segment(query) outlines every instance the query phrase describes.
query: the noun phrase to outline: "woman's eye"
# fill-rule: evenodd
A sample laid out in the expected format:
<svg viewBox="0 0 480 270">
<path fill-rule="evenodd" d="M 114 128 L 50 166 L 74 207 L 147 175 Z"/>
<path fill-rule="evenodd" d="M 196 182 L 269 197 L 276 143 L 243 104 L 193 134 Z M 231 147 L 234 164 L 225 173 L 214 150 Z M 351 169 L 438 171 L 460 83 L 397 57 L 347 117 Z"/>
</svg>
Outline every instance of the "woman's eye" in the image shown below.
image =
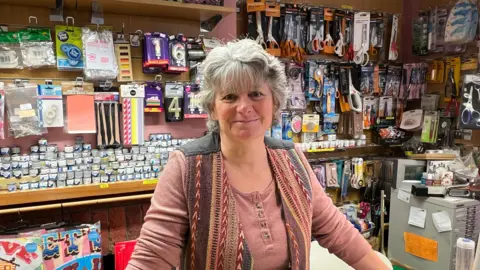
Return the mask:
<svg viewBox="0 0 480 270">
<path fill-rule="evenodd" d="M 263 96 L 263 93 L 262 93 L 258 91 L 253 91 L 255 92 L 251 92 L 250 95 L 250 96 L 254 98 L 258 98 Z"/>
<path fill-rule="evenodd" d="M 229 94 L 225 96 L 221 99 L 223 100 L 228 101 L 234 101 L 236 98 L 237 97 L 233 94 Z"/>
</svg>

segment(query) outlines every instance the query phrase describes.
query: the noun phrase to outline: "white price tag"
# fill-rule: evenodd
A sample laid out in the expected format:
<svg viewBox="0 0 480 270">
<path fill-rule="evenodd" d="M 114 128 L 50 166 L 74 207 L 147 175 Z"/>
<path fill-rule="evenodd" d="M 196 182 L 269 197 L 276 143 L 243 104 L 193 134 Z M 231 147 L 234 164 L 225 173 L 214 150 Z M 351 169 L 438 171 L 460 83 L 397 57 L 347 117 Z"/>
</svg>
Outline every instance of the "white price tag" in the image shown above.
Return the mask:
<svg viewBox="0 0 480 270">
<path fill-rule="evenodd" d="M 398 199 L 407 203 L 411 202 L 410 201 L 410 198 L 411 194 L 402 190 L 399 190 L 398 193 L 397 199 L 398 197 Z"/>
</svg>

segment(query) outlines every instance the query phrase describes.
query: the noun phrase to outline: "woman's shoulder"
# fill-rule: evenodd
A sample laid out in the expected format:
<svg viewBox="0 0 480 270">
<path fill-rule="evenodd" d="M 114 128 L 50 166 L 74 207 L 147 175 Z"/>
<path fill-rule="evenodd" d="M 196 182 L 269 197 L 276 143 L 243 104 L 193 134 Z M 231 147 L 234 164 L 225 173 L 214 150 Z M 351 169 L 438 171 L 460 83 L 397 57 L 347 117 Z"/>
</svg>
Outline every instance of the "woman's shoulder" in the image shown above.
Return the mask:
<svg viewBox="0 0 480 270">
<path fill-rule="evenodd" d="M 186 156 L 190 156 L 208 154 L 220 151 L 219 137 L 218 134 L 210 133 L 200 138 L 195 139 L 182 146 L 178 147 L 178 150 Z"/>
</svg>

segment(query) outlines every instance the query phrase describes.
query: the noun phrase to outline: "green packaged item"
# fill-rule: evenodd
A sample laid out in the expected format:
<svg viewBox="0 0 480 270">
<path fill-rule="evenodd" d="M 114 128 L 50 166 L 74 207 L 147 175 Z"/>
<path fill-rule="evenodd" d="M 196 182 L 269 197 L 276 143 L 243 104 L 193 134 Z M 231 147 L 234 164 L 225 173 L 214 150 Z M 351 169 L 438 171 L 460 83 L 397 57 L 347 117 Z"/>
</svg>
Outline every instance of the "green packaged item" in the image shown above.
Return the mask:
<svg viewBox="0 0 480 270">
<path fill-rule="evenodd" d="M 50 67 L 54 67 L 56 63 L 55 55 L 53 47 L 53 43 L 51 37 L 50 29 L 46 28 L 30 28 L 28 29 L 20 30 L 18 34 L 19 38 L 21 51 L 23 60 L 23 66 L 31 68 Z"/>
<path fill-rule="evenodd" d="M 15 69 L 22 68 L 22 60 L 19 41 L 18 36 L 18 32 L 0 32 L 0 69 Z"/>
<path fill-rule="evenodd" d="M 56 42 L 57 64 L 57 68 L 60 70 L 82 70 L 84 67 L 83 55 L 82 31 L 80 27 L 76 27 L 64 25 L 58 25 L 55 27 L 56 35 Z"/>
</svg>

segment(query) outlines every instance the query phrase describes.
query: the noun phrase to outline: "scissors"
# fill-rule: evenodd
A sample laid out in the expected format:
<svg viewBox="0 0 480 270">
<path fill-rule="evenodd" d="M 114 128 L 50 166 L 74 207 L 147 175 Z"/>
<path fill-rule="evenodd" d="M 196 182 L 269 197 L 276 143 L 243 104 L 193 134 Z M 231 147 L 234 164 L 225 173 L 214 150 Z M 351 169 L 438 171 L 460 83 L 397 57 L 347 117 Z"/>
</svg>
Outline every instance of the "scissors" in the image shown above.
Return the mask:
<svg viewBox="0 0 480 270">
<path fill-rule="evenodd" d="M 351 71 L 349 68 L 349 92 L 347 96 L 348 100 L 348 104 L 351 110 L 355 111 L 356 112 L 362 112 L 362 100 L 360 94 L 355 88 L 353 84 L 351 75 Z"/>
<path fill-rule="evenodd" d="M 480 87 L 480 85 L 477 89 L 477 86 L 473 84 L 471 85 L 470 86 L 470 90 L 468 94 L 466 93 L 464 94 L 464 98 L 466 98 L 467 102 L 463 104 L 465 108 L 463 110 L 461 114 L 461 120 L 464 125 L 465 125 L 469 124 L 472 120 L 472 118 L 476 121 L 476 126 L 480 126 L 480 112 L 479 112 L 474 109 L 472 101 L 473 97 L 473 91 L 474 87 L 478 92 Z"/>
<path fill-rule="evenodd" d="M 367 65 L 369 61 L 368 48 L 368 43 L 367 30 L 367 26 L 364 24 L 362 27 L 362 44 L 360 49 L 355 56 L 353 60 L 356 64 L 361 64 L 359 65 L 365 66 Z"/>
<path fill-rule="evenodd" d="M 389 50 L 389 55 L 388 60 L 395 61 L 398 57 L 398 53 L 397 46 L 396 42 L 397 36 L 398 18 L 397 20 L 396 16 L 393 16 L 393 22 L 391 40 L 392 38 Z"/>
<path fill-rule="evenodd" d="M 378 50 L 374 47 L 378 44 L 377 29 L 374 25 L 372 28 L 372 32 L 369 34 L 371 35 L 370 40 L 370 54 L 372 55 L 376 55 L 378 54 Z"/>
<path fill-rule="evenodd" d="M 273 36 L 273 30 L 272 32 L 273 22 L 273 17 L 270 17 L 269 20 L 268 27 L 268 31 L 267 40 L 266 44 L 269 49 L 278 49 L 280 48 L 279 45 Z"/>
<path fill-rule="evenodd" d="M 282 48 L 282 54 L 286 57 L 293 57 L 295 56 L 297 52 L 295 44 L 293 40 L 292 26 L 293 24 L 293 17 L 290 16 L 289 20 L 286 20 L 286 24 L 287 36 L 285 41 L 283 41 L 280 47 Z"/>
<path fill-rule="evenodd" d="M 335 55 L 336 53 L 339 57 L 343 57 L 343 56 L 345 53 L 346 52 L 344 44 L 344 38 L 342 33 L 339 33 L 339 39 L 336 44 L 335 47 Z"/>
<path fill-rule="evenodd" d="M 318 28 L 315 28 L 315 35 L 308 45 L 307 45 L 309 49 L 310 50 L 315 53 L 320 53 L 318 52 L 324 49 L 322 41 L 323 41 L 323 22 L 321 22 Z"/>
<path fill-rule="evenodd" d="M 267 46 L 264 40 L 264 36 L 262 28 L 261 12 L 257 10 L 256 15 L 256 19 L 257 35 L 256 42 L 260 45 L 265 49 L 267 48 Z"/>
<path fill-rule="evenodd" d="M 324 51 L 325 54 L 334 54 L 335 52 L 334 41 L 330 34 L 327 34 L 325 40 L 323 41 Z"/>
<path fill-rule="evenodd" d="M 296 62 L 303 62 L 304 59 L 306 55 L 305 49 L 300 46 L 301 34 L 301 20 L 300 16 L 297 16 L 297 23 L 295 39 L 295 54 L 293 55 L 292 56 Z"/>
</svg>

